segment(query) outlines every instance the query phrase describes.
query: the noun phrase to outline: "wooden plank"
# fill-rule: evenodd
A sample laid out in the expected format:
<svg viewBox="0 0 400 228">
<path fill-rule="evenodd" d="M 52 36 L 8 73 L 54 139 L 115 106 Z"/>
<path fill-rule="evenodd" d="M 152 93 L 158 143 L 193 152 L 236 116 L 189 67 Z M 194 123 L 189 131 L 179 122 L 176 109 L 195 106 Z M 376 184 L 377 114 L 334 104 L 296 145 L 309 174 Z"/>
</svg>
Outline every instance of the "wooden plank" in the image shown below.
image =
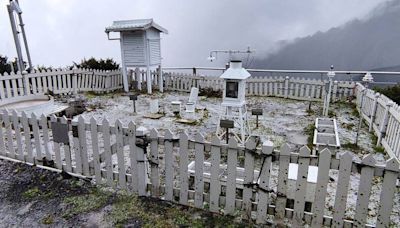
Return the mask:
<svg viewBox="0 0 400 228">
<path fill-rule="evenodd" d="M 384 227 L 389 227 L 390 221 L 390 216 L 392 212 L 393 206 L 396 189 L 396 183 L 399 173 L 399 162 L 394 158 L 390 158 L 386 163 L 385 171 L 380 198 L 380 205 L 378 213 L 377 220 L 376 224 L 377 228 Z"/>
<path fill-rule="evenodd" d="M 339 171 L 339 175 L 337 183 L 337 187 L 336 191 L 334 208 L 333 217 L 333 222 L 332 226 L 335 227 L 342 227 L 343 225 L 344 214 L 345 212 L 347 200 L 348 188 L 350 179 L 352 160 L 352 156 L 348 151 L 341 156 L 340 160 Z"/>
<path fill-rule="evenodd" d="M 63 143 L 64 160 L 65 162 L 65 171 L 70 172 L 72 172 L 72 160 L 71 155 L 70 142 L 69 133 L 68 136 L 68 141 L 67 143 Z M 60 122 L 63 124 L 68 125 L 68 121 L 65 116 L 64 116 L 60 118 Z"/>
<path fill-rule="evenodd" d="M 3 81 L 5 82 L 6 91 L 7 97 L 7 98 L 11 98 L 12 96 L 11 92 L 10 81 L 8 80 Z"/>
<path fill-rule="evenodd" d="M 173 156 L 173 145 L 172 143 L 173 135 L 172 133 L 168 128 L 165 133 L 164 141 L 165 141 L 164 151 L 165 157 L 165 200 L 172 201 L 173 199 L 173 190 L 174 170 L 173 165 L 174 161 Z"/>
<path fill-rule="evenodd" d="M 219 178 L 220 173 L 221 147 L 220 140 L 215 134 L 212 139 L 211 145 L 211 161 L 210 192 L 210 211 L 213 212 L 219 212 L 220 207 L 219 206 L 219 201 L 221 190 L 221 186 Z"/>
<path fill-rule="evenodd" d="M 361 172 L 359 188 L 357 196 L 356 213 L 354 219 L 355 219 L 355 223 L 354 223 L 356 227 L 365 227 L 366 219 L 368 212 L 368 206 L 370 195 L 372 185 L 372 181 L 374 176 L 374 167 L 376 163 L 375 159 L 374 159 L 372 154 L 368 154 L 362 161 L 362 165 L 366 165 L 361 168 Z"/>
<path fill-rule="evenodd" d="M 140 147 L 136 147 L 137 151 L 137 155 L 138 173 L 138 195 L 141 196 L 146 196 L 147 190 L 147 182 L 146 184 L 147 170 L 145 165 L 146 159 L 144 153 L 144 149 Z"/>
<path fill-rule="evenodd" d="M 93 154 L 93 160 L 95 175 L 96 184 L 102 184 L 101 169 L 100 165 L 99 146 L 98 134 L 97 127 L 97 122 L 95 118 L 93 116 L 90 120 L 91 130 L 90 129 L 91 135 L 92 146 Z"/>
<path fill-rule="evenodd" d="M 21 127 L 19 121 L 18 115 L 16 111 L 14 109 L 12 112 L 12 119 L 14 132 L 14 136 L 17 142 L 17 156 L 20 161 L 25 161 L 24 153 L 23 151 L 22 144 Z"/>
<path fill-rule="evenodd" d="M 258 194 L 257 208 L 256 221 L 257 224 L 264 224 L 267 218 L 267 213 L 269 202 L 268 192 L 270 184 L 270 176 L 272 160 L 272 156 L 270 156 L 273 150 L 273 146 L 272 142 L 268 141 L 264 141 L 262 150 L 263 160 L 262 165 L 258 179 L 259 181 L 259 188 L 257 192 Z"/>
<path fill-rule="evenodd" d="M 248 140 L 245 144 L 245 161 L 244 165 L 245 171 L 244 181 L 243 198 L 243 208 L 244 216 L 247 220 L 251 220 L 252 203 L 251 199 L 253 194 L 254 174 L 254 167 L 255 161 L 253 152 L 256 147 L 255 139 L 252 137 L 248 139 Z"/>
<path fill-rule="evenodd" d="M 299 227 L 304 225 L 303 217 L 304 215 L 305 204 L 305 200 L 307 188 L 307 183 L 308 171 L 310 160 L 309 155 L 310 157 L 310 151 L 308 147 L 304 146 L 300 149 L 299 158 L 298 173 L 297 177 L 295 194 L 294 205 L 294 212 L 293 216 L 292 223 L 294 227 Z"/>
<path fill-rule="evenodd" d="M 13 95 L 14 97 L 19 96 L 18 91 L 17 80 L 15 79 L 13 79 L 11 80 L 12 84 L 12 89 Z"/>
<path fill-rule="evenodd" d="M 55 157 L 55 167 L 58 169 L 62 169 L 61 153 L 60 150 L 60 143 L 55 142 L 53 137 L 53 149 Z M 53 115 L 50 117 L 51 123 L 52 124 L 56 122 L 57 122 L 57 117 L 54 115 Z M 54 132 L 52 132 L 53 134 L 54 137 Z"/>
<path fill-rule="evenodd" d="M 233 137 L 229 139 L 228 144 L 227 172 L 226 193 L 226 199 L 224 211 L 225 214 L 233 215 L 235 209 L 236 189 L 236 169 L 238 165 L 237 164 L 237 141 Z"/>
<path fill-rule="evenodd" d="M 113 169 L 111 153 L 110 136 L 110 128 L 108 120 L 105 118 L 102 123 L 103 127 L 102 131 L 103 135 L 104 146 L 105 162 L 106 171 L 107 175 L 106 177 L 107 181 L 107 185 L 112 186 L 113 186 Z"/>
<path fill-rule="evenodd" d="M 40 118 L 40 124 L 43 134 L 43 139 L 44 145 L 45 155 L 47 159 L 48 160 L 52 160 L 52 158 L 49 147 L 49 142 L 50 144 L 49 138 L 47 117 L 43 114 L 42 114 Z"/>
<path fill-rule="evenodd" d="M 81 115 L 78 119 L 78 130 L 79 140 L 80 150 L 80 154 L 82 165 L 82 171 L 83 175 L 89 176 L 90 175 L 89 168 L 88 156 L 87 143 L 86 135 L 85 122 L 84 118 Z"/>
<path fill-rule="evenodd" d="M 134 193 L 138 193 L 138 170 L 137 155 L 136 136 L 136 127 L 133 121 L 131 121 L 128 125 L 128 130 L 127 134 L 129 142 L 129 150 L 130 164 L 131 178 L 132 176 L 131 182 L 132 188 L 134 192 Z"/>
<path fill-rule="evenodd" d="M 15 152 L 15 148 L 13 144 L 13 139 L 12 128 L 10 118 L 10 114 L 7 110 L 3 110 L 2 118 L 4 122 L 4 126 L 6 130 L 7 139 L 7 143 L 8 151 L 9 152 L 8 157 L 13 158 L 17 157 L 16 156 Z"/>
<path fill-rule="evenodd" d="M 204 182 L 203 178 L 204 150 L 204 138 L 200 133 L 196 135 L 195 140 L 195 178 L 194 186 L 195 192 L 194 203 L 195 207 L 199 208 L 203 208 L 203 202 Z"/>
<path fill-rule="evenodd" d="M 34 146 L 36 153 L 36 157 L 35 155 L 33 156 L 39 160 L 41 160 L 43 159 L 43 155 L 40 138 L 39 128 L 38 124 L 38 120 L 35 114 L 36 113 L 32 113 L 31 115 L 30 124 L 32 125 L 32 129 L 34 138 Z"/>
<path fill-rule="evenodd" d="M 4 88 L 4 81 L 2 80 L 0 80 L 0 99 L 5 99 L 6 98 Z"/>
<path fill-rule="evenodd" d="M 180 192 L 179 203 L 184 205 L 188 205 L 188 191 L 189 187 L 188 178 L 188 166 L 189 162 L 188 149 L 188 136 L 185 131 L 180 134 L 179 141 L 179 156 L 180 154 L 179 166 L 180 174 L 179 172 L 180 186 Z"/>
<path fill-rule="evenodd" d="M 21 117 L 23 128 L 23 132 L 25 144 L 25 149 L 27 153 L 27 161 L 31 163 L 33 163 L 34 159 L 33 158 L 33 154 L 31 140 L 30 127 L 29 125 L 27 116 L 25 112 L 22 112 Z"/>
<path fill-rule="evenodd" d="M 290 156 L 290 146 L 286 143 L 284 144 L 283 144 L 280 150 L 279 163 L 278 185 L 277 188 L 276 210 L 276 216 L 275 218 L 278 225 L 283 225 L 283 220 L 285 216 L 286 199 L 286 195 L 288 183 L 288 171 L 290 159 L 289 154 Z"/>
<path fill-rule="evenodd" d="M 7 152 L 6 154 L 6 148 L 4 134 L 3 129 L 7 126 L 3 126 L 4 122 L 4 116 L 5 115 L 1 114 L 2 117 L 0 123 L 0 155 L 6 156 Z M 0 82 L 1 84 L 1 80 Z"/>
<path fill-rule="evenodd" d="M 158 147 L 158 133 L 156 129 L 152 129 L 150 133 L 150 137 L 151 141 L 150 146 L 150 154 L 151 174 L 151 184 L 152 182 L 151 195 L 154 197 L 159 197 L 160 195 L 159 168 Z"/>
<path fill-rule="evenodd" d="M 322 226 L 325 206 L 325 201 L 327 189 L 329 178 L 329 174 L 331 159 L 331 154 L 328 149 L 324 149 L 319 153 L 318 174 L 316 188 L 314 201 L 313 206 L 312 227 L 318 228 Z"/>
<path fill-rule="evenodd" d="M 118 170 L 119 176 L 118 180 L 120 187 L 125 189 L 127 188 L 125 174 L 126 174 L 125 163 L 124 148 L 123 137 L 123 133 L 122 124 L 120 120 L 118 120 L 115 122 L 116 132 L 116 141 Z"/>
</svg>

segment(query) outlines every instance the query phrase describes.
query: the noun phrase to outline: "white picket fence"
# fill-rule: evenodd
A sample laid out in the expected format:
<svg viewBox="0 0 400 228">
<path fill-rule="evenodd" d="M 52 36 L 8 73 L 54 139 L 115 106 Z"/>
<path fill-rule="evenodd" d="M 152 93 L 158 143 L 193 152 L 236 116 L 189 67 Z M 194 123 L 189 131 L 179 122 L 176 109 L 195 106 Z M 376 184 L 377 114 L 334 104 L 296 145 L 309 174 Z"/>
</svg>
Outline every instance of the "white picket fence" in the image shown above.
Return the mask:
<svg viewBox="0 0 400 228">
<path fill-rule="evenodd" d="M 106 92 L 117 90 L 122 88 L 122 76 L 120 70 L 112 71 L 106 71 L 83 69 L 78 69 L 74 70 L 53 70 L 38 72 L 32 72 L 28 74 L 15 73 L 0 75 L 0 100 L 9 99 L 14 97 L 23 96 L 34 94 L 42 94 L 50 91 L 55 94 L 68 94 L 77 93 L 83 91 Z"/>
<path fill-rule="evenodd" d="M 181 133 L 177 137 L 167 129 L 162 136 L 153 128 L 149 134 L 136 128 L 132 121 L 126 126 L 118 120 L 112 127 L 106 119 L 99 123 L 93 118 L 88 121 L 81 117 L 77 122 L 70 122 L 65 118 L 28 116 L 6 111 L 1 114 L 0 141 L 0 158 L 34 164 L 40 167 L 55 170 L 62 170 L 76 176 L 94 179 L 96 183 L 131 190 L 141 196 L 150 196 L 177 203 L 225 214 L 234 215 L 242 214 L 245 218 L 252 219 L 259 224 L 266 224 L 269 215 L 273 215 L 273 222 L 278 224 L 291 223 L 295 228 L 309 223 L 312 227 L 331 226 L 367 226 L 386 227 L 393 224 L 393 216 L 399 216 L 398 212 L 393 212 L 393 200 L 396 193 L 396 182 L 400 177 L 399 162 L 394 159 L 388 160 L 385 166 L 377 165 L 372 155 L 364 158 L 360 164 L 352 160 L 352 155 L 345 153 L 338 159 L 333 157 L 327 148 L 317 156 L 310 155 L 310 150 L 305 146 L 296 154 L 286 143 L 281 147 L 279 152 L 274 150 L 272 143 L 266 141 L 258 146 L 254 140 L 247 142 L 245 147 L 239 146 L 233 138 L 225 145 L 216 136 L 208 143 L 201 134 L 190 140 L 187 134 Z M 309 165 L 318 166 L 318 175 L 311 210 L 305 209 L 308 186 L 307 178 Z M 290 163 L 297 163 L 299 168 L 294 190 L 289 188 L 288 170 Z M 376 194 L 380 201 L 376 215 L 368 215 L 371 194 Z M 327 191 L 332 191 L 331 187 L 335 192 L 333 210 L 329 208 Z M 289 191 L 294 191 L 293 206 L 287 206 Z M 194 177 L 190 177 L 188 165 L 194 161 Z M 358 180 L 358 190 L 352 190 L 348 186 Z M 373 185 L 378 185 L 380 190 L 377 194 L 370 190 Z M 352 204 L 348 199 L 348 195 L 356 197 L 356 201 Z M 353 217 L 346 214 L 348 208 L 355 213 Z M 202 165 L 205 161 L 212 163 L 209 168 Z M 375 177 L 383 177 L 378 183 Z M 221 167 L 227 167 L 221 174 Z M 336 173 L 332 181 L 332 173 Z M 238 184 L 240 177 L 242 185 Z M 243 172 L 238 172 L 239 167 Z"/>
<path fill-rule="evenodd" d="M 356 87 L 357 107 L 361 115 L 369 125 L 369 130 L 374 132 L 378 139 L 377 145 L 382 145 L 389 155 L 400 160 L 400 106 L 384 95 L 377 93 L 371 89 L 367 89 L 358 82 Z M 362 107 L 360 110 L 361 104 L 362 102 Z"/>
<path fill-rule="evenodd" d="M 313 79 L 282 77 L 264 77 L 256 76 L 246 80 L 246 95 L 263 96 L 273 96 L 301 100 L 305 100 L 320 101 L 324 99 L 326 91 L 325 91 L 328 81 L 317 80 Z M 223 80 L 218 77 L 204 76 L 197 76 L 180 73 L 170 72 L 168 73 L 164 73 L 165 85 L 166 90 L 173 91 L 179 91 L 190 92 L 191 87 L 204 88 L 211 88 L 216 91 L 223 89 Z M 332 87 L 332 101 L 342 100 L 354 95 L 355 82 L 347 81 L 334 81 Z"/>
</svg>

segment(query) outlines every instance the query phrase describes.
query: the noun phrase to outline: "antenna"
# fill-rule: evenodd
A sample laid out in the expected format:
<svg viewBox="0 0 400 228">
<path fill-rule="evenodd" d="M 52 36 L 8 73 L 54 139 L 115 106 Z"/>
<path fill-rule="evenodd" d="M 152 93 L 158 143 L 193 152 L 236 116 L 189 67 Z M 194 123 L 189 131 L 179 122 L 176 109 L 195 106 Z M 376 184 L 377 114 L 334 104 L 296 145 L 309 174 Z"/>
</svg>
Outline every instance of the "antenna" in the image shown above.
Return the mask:
<svg viewBox="0 0 400 228">
<path fill-rule="evenodd" d="M 220 53 L 228 54 L 229 56 L 229 61 L 234 60 L 232 59 L 234 54 L 248 54 L 248 57 L 246 58 L 249 58 L 250 54 L 254 53 L 255 51 L 250 49 L 249 45 L 247 48 L 247 50 L 214 50 L 210 51 L 210 54 L 208 58 L 206 59 L 209 60 L 211 62 L 212 62 L 217 59 L 217 54 Z"/>
<path fill-rule="evenodd" d="M 17 61 L 18 70 L 21 72 L 25 70 L 25 69 L 21 47 L 20 40 L 18 34 L 19 33 L 17 27 L 16 20 L 14 16 L 15 12 L 18 16 L 18 20 L 21 31 L 23 38 L 24 44 L 29 66 L 29 71 L 33 68 L 29 50 L 26 35 L 22 18 L 22 11 L 19 5 L 19 4 L 18 0 L 10 0 L 10 4 L 7 7 L 10 19 L 11 28 L 12 30 L 15 44 L 18 57 L 18 63 Z"/>
</svg>

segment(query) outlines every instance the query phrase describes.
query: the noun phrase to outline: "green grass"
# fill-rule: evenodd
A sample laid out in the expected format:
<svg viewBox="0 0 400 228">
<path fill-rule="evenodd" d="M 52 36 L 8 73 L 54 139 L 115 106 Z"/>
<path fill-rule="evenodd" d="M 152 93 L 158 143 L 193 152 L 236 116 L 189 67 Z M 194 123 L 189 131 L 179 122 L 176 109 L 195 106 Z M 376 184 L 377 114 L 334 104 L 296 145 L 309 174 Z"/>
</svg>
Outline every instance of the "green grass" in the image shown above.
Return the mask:
<svg viewBox="0 0 400 228">
<path fill-rule="evenodd" d="M 307 141 L 307 145 L 311 150 L 313 147 L 313 142 L 315 126 L 314 124 L 310 124 L 303 130 L 304 134 L 308 136 Z"/>
<path fill-rule="evenodd" d="M 83 213 L 85 213 L 96 210 L 106 205 L 110 198 L 111 194 L 108 192 L 103 191 L 96 189 L 94 189 L 88 194 L 81 195 L 69 197 L 64 198 L 63 203 L 67 205 L 67 209 L 65 213 L 63 215 L 64 218 L 70 218 L 76 215 Z"/>
<path fill-rule="evenodd" d="M 41 192 L 37 186 L 34 187 L 22 193 L 22 196 L 27 199 L 32 199 L 40 196 L 41 194 Z"/>
</svg>

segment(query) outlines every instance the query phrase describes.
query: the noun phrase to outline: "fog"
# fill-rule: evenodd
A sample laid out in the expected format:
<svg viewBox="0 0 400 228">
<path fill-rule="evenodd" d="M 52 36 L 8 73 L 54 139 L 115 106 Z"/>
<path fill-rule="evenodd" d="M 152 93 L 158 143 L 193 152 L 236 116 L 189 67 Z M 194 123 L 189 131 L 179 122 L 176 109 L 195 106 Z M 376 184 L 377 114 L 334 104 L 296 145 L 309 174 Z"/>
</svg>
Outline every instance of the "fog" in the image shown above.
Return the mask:
<svg viewBox="0 0 400 228">
<path fill-rule="evenodd" d="M 326 0 L 320 0 L 300 1 L 296 0 L 276 1 L 269 0 L 261 1 L 218 0 L 188 1 L 179 0 L 163 1 L 141 0 L 134 1 L 122 0 L 117 1 L 101 0 L 37 0 L 33 1 L 20 0 L 24 20 L 33 63 L 34 65 L 59 66 L 69 65 L 74 61 L 93 56 L 99 58 L 111 57 L 120 62 L 120 49 L 118 41 L 108 41 L 104 31 L 105 27 L 111 25 L 114 20 L 149 18 L 153 18 L 155 22 L 169 30 L 169 35 L 162 35 L 162 53 L 164 66 L 220 66 L 226 57 L 219 55 L 219 61 L 210 63 L 206 59 L 212 49 L 245 49 L 249 46 L 256 51 L 255 56 L 264 56 L 277 48 L 277 43 L 282 40 L 288 40 L 313 34 L 318 31 L 326 31 L 333 27 L 341 25 L 356 18 L 362 18 L 371 13 L 371 10 L 384 1 L 372 0 L 338 0 L 334 1 Z M 4 0 L 0 1 L 0 54 L 12 58 L 16 56 L 6 5 L 9 1 Z"/>
</svg>

